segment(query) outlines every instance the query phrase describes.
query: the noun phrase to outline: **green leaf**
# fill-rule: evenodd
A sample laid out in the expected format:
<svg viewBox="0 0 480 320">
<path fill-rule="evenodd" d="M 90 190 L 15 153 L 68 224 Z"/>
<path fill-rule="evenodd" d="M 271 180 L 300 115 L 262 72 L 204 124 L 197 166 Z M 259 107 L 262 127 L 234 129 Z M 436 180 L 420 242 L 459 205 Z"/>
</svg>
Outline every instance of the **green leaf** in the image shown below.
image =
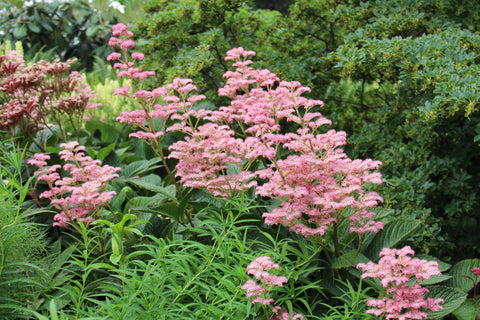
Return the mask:
<svg viewBox="0 0 480 320">
<path fill-rule="evenodd" d="M 116 145 L 117 144 L 113 143 L 109 145 L 108 146 L 103 148 L 98 151 L 96 155 L 96 159 L 102 161 L 112 152 Z"/>
<path fill-rule="evenodd" d="M 56 256 L 55 260 L 50 264 L 48 269 L 50 273 L 51 272 L 56 273 L 66 262 L 69 258 L 72 253 L 74 252 L 75 248 L 74 246 L 70 246 L 64 250 Z"/>
<path fill-rule="evenodd" d="M 466 299 L 460 306 L 460 307 L 453 311 L 453 315 L 457 316 L 457 320 L 475 320 L 476 314 L 477 314 L 478 306 L 474 299 Z"/>
<path fill-rule="evenodd" d="M 40 29 L 38 25 L 37 25 L 33 23 L 29 22 L 27 23 L 28 29 L 29 29 L 33 32 L 36 33 L 40 33 Z"/>
<path fill-rule="evenodd" d="M 352 250 L 348 252 L 339 257 L 333 262 L 332 267 L 332 268 L 337 269 L 341 268 L 356 267 L 357 264 L 361 262 L 361 263 L 365 263 L 369 261 L 367 257 L 360 253 L 358 253 L 358 255 L 356 250 Z"/>
<path fill-rule="evenodd" d="M 158 195 L 154 197 L 137 197 L 131 200 L 139 198 L 144 198 L 149 199 L 147 203 L 144 202 L 148 200 L 142 200 L 134 201 L 138 204 L 143 204 L 140 206 L 134 206 L 135 202 L 130 205 L 131 210 L 141 213 L 146 213 L 170 218 L 176 221 L 183 222 L 184 212 L 184 207 L 181 203 L 175 202 L 165 202 L 166 198 L 165 198 Z"/>
<path fill-rule="evenodd" d="M 443 305 L 443 310 L 438 311 L 429 313 L 428 319 L 438 319 L 443 317 L 449 314 L 459 307 L 465 300 L 467 296 L 466 293 L 454 288 L 443 286 L 435 286 L 430 288 L 429 287 L 430 292 L 426 294 L 426 298 L 442 298 L 444 301 Z"/>
<path fill-rule="evenodd" d="M 125 181 L 129 183 L 137 186 L 152 192 L 161 194 L 168 198 L 172 200 L 176 200 L 175 195 L 176 190 L 174 185 L 170 185 L 166 187 L 159 186 L 155 184 L 151 183 L 140 178 L 141 179 L 126 179 Z"/>
<path fill-rule="evenodd" d="M 103 142 L 110 143 L 116 141 L 119 136 L 119 132 L 117 128 L 107 123 L 93 120 L 92 121 L 88 121 L 85 125 L 87 130 L 92 133 L 98 130 L 100 133 L 101 141 Z"/>
<path fill-rule="evenodd" d="M 109 264 L 105 263 L 93 263 L 89 265 L 89 268 L 96 270 L 103 269 L 111 270 L 115 270 L 117 269 L 113 266 Z"/>
<path fill-rule="evenodd" d="M 13 34 L 14 35 L 16 39 L 20 39 L 26 36 L 27 34 L 27 27 L 23 24 L 18 27 L 14 29 Z"/>
<path fill-rule="evenodd" d="M 112 264 L 117 265 L 120 260 L 122 256 L 121 254 L 111 254 L 109 258 L 112 263 Z"/>
<path fill-rule="evenodd" d="M 453 266 L 449 274 L 453 277 L 446 284 L 452 287 L 460 289 L 468 293 L 473 287 L 473 280 L 466 277 L 475 277 L 471 270 L 473 268 L 480 267 L 480 259 L 468 259 L 459 262 Z"/>
<path fill-rule="evenodd" d="M 121 162 L 120 157 L 115 153 L 117 152 L 111 152 L 103 159 L 102 163 L 106 165 L 109 165 L 113 167 L 119 167 L 121 166 Z"/>
<path fill-rule="evenodd" d="M 126 186 L 121 189 L 121 191 L 110 201 L 110 205 L 113 211 L 120 212 L 122 203 L 124 202 L 128 192 L 128 194 L 133 194 L 133 190 L 128 186 Z"/>
<path fill-rule="evenodd" d="M 160 176 L 156 174 L 148 174 L 150 175 L 146 175 L 142 177 L 141 176 L 141 180 L 151 184 L 158 185 L 158 186 L 162 185 L 162 180 Z"/>
<path fill-rule="evenodd" d="M 154 208 L 155 212 L 156 212 L 164 216 L 170 217 L 171 218 L 177 221 L 183 221 L 184 213 L 184 212 L 181 207 L 178 203 L 168 202 Z"/>
<path fill-rule="evenodd" d="M 368 247 L 365 251 L 365 255 L 372 260 L 377 260 L 379 256 L 380 251 L 385 247 L 392 248 L 398 245 L 405 240 L 415 232 L 420 225 L 420 221 L 416 220 L 408 219 L 398 219 L 390 222 L 385 225 L 383 230 L 381 230 L 377 233 L 372 241 Z"/>
<path fill-rule="evenodd" d="M 53 320 L 57 320 L 59 319 L 58 316 L 56 304 L 54 299 L 53 298 L 50 302 L 49 307 L 50 315 L 50 319 Z"/>
<path fill-rule="evenodd" d="M 428 285 L 437 284 L 445 281 L 452 278 L 450 275 L 445 275 L 437 276 L 439 275 L 434 275 L 428 280 L 424 280 L 420 283 L 423 285 Z"/>
<path fill-rule="evenodd" d="M 98 32 L 100 28 L 100 26 L 99 25 L 96 25 L 88 27 L 86 31 L 86 35 L 91 38 L 95 36 Z"/>
<path fill-rule="evenodd" d="M 154 159 L 146 160 L 139 160 L 131 163 L 124 168 L 121 172 L 121 176 L 127 178 L 144 175 L 146 173 L 154 170 L 161 167 L 163 165 L 160 165 L 161 159 L 159 158 L 152 158 Z"/>
<path fill-rule="evenodd" d="M 381 207 L 375 207 L 373 208 L 372 208 L 368 211 L 372 211 L 376 214 L 375 215 L 374 219 L 377 220 L 384 218 L 393 214 L 395 211 L 394 209 Z"/>
</svg>

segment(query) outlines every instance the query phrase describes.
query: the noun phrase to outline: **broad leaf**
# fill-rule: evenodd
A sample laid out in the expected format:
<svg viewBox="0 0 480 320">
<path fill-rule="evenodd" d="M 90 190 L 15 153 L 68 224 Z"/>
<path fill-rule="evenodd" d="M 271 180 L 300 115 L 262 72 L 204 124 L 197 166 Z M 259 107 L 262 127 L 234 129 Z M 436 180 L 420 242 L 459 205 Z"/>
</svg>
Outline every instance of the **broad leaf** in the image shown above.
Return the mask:
<svg viewBox="0 0 480 320">
<path fill-rule="evenodd" d="M 162 195 L 170 199 L 175 201 L 176 200 L 175 196 L 176 190 L 174 185 L 170 185 L 166 187 L 164 187 L 148 182 L 141 178 L 139 179 L 132 179 L 134 178 L 125 180 L 127 182 L 152 192 L 161 194 Z"/>
<path fill-rule="evenodd" d="M 447 275 L 437 276 L 439 275 L 433 275 L 429 280 L 425 280 L 421 281 L 421 285 L 428 285 L 437 284 L 445 281 L 452 278 L 451 276 Z"/>
<path fill-rule="evenodd" d="M 460 307 L 453 311 L 453 315 L 457 316 L 457 320 L 475 320 L 476 315 L 478 310 L 478 306 L 474 299 L 468 299 L 464 301 Z"/>
<path fill-rule="evenodd" d="M 453 277 L 447 282 L 449 286 L 460 289 L 467 293 L 473 288 L 473 279 L 467 278 L 470 277 L 475 278 L 475 275 L 471 271 L 472 268 L 480 268 L 480 259 L 468 259 L 459 262 L 453 266 L 449 274 Z"/>
<path fill-rule="evenodd" d="M 96 159 L 102 161 L 112 152 L 116 145 L 117 144 L 113 143 L 109 145 L 108 146 L 103 148 L 98 151 L 96 155 Z"/>
<path fill-rule="evenodd" d="M 129 178 L 132 177 L 145 175 L 147 173 L 161 167 L 163 165 L 160 165 L 161 159 L 159 158 L 152 158 L 154 159 L 146 160 L 141 160 L 133 162 L 128 165 L 122 170 L 121 175 L 123 177 Z"/>
<path fill-rule="evenodd" d="M 385 225 L 383 230 L 381 230 L 377 233 L 365 252 L 366 256 L 373 260 L 377 260 L 379 256 L 380 251 L 385 247 L 391 248 L 395 247 L 404 241 L 415 232 L 420 225 L 420 221 L 416 220 L 408 219 L 398 219 L 390 222 Z"/>
<path fill-rule="evenodd" d="M 444 301 L 443 305 L 443 310 L 441 310 L 429 313 L 428 319 L 437 319 L 441 318 L 457 309 L 465 300 L 467 296 L 466 293 L 454 288 L 442 286 L 436 286 L 429 288 L 430 292 L 426 294 L 426 298 L 442 298 Z"/>
<path fill-rule="evenodd" d="M 367 257 L 360 253 L 359 252 L 358 254 L 356 250 L 352 250 L 342 255 L 335 260 L 332 265 L 332 268 L 337 269 L 342 268 L 355 267 L 359 263 L 366 263 L 370 260 Z"/>
<path fill-rule="evenodd" d="M 120 212 L 121 212 L 121 206 L 125 200 L 128 192 L 128 194 L 133 194 L 133 190 L 128 186 L 126 186 L 121 189 L 121 191 L 115 196 L 114 196 L 110 202 L 110 205 L 113 211 Z"/>
</svg>

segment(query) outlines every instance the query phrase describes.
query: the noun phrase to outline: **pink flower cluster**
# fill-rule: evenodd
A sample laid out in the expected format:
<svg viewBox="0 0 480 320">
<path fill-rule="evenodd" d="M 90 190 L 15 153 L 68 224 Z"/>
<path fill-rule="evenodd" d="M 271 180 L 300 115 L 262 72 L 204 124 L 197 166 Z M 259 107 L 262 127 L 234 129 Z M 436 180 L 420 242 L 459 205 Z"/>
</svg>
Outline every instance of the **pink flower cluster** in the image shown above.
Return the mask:
<svg viewBox="0 0 480 320">
<path fill-rule="evenodd" d="M 247 274 L 253 275 L 259 282 L 249 279 L 241 288 L 247 292 L 247 299 L 252 299 L 252 303 L 258 303 L 265 306 L 271 305 L 275 301 L 269 295 L 272 289 L 277 286 L 283 288 L 283 284 L 288 282 L 288 279 L 284 276 L 278 276 L 270 274 L 270 270 L 274 269 L 279 270 L 279 265 L 271 261 L 270 256 L 260 256 L 247 266 Z M 296 313 L 295 312 L 292 318 L 287 310 L 280 313 L 282 307 L 276 306 L 272 309 L 273 315 L 270 319 L 286 320 L 295 319 L 303 319 L 303 315 Z"/>
<path fill-rule="evenodd" d="M 269 271 L 273 269 L 279 270 L 279 265 L 272 262 L 269 256 L 263 256 L 257 258 L 247 266 L 247 274 L 253 275 L 260 283 L 260 285 L 256 282 L 252 280 L 248 280 L 242 287 L 242 289 L 247 290 L 247 299 L 253 298 L 252 302 L 266 305 L 270 305 L 274 300 L 274 299 L 266 297 L 273 287 L 277 286 L 282 287 L 284 283 L 288 282 L 287 278 L 283 276 L 278 276 L 270 274 Z"/>
<path fill-rule="evenodd" d="M 171 157 L 178 159 L 177 174 L 185 185 L 205 189 L 215 195 L 229 196 L 232 191 L 256 187 L 256 194 L 282 200 L 281 207 L 263 215 L 267 224 L 281 224 L 304 236 L 322 237 L 333 222 L 339 224 L 348 219 L 351 233 L 375 232 L 384 227 L 382 223 L 373 220 L 374 214 L 370 209 L 383 199 L 376 192 L 364 192 L 363 185 L 382 182 L 380 172 L 374 172 L 382 163 L 371 160 L 350 160 L 341 148 L 346 142 L 346 133 L 333 130 L 321 134 L 321 126 L 332 123 L 319 113 L 311 110 L 316 106 L 323 106 L 322 101 L 305 98 L 302 94 L 311 90 L 295 81 L 282 81 L 274 74 L 267 70 L 256 70 L 251 67 L 252 62 L 247 58 L 256 53 L 239 48 L 229 50 L 225 59 L 234 61 L 236 71 L 225 72 L 226 84 L 218 93 L 232 99 L 230 105 L 208 113 L 203 118 L 207 123 L 191 130 L 191 137 L 171 145 Z M 266 167 L 252 172 L 249 168 L 255 160 L 262 160 Z M 284 123 L 296 128 L 295 132 L 285 132 Z M 265 182 L 258 186 L 257 177 Z"/>
<path fill-rule="evenodd" d="M 39 174 L 38 179 L 45 181 L 51 189 L 40 194 L 40 198 L 49 198 L 51 205 L 60 211 L 54 217 L 54 226 L 67 227 L 76 220 L 81 221 L 87 224 L 95 220 L 101 208 L 115 195 L 115 191 L 105 191 L 109 181 L 118 176 L 117 172 L 121 168 L 116 168 L 106 165 L 102 165 L 101 161 L 92 159 L 84 154 L 85 147 L 78 145 L 78 142 L 75 141 L 60 145 L 63 150 L 59 152 L 60 158 L 66 162 L 63 166 L 55 165 L 49 167 L 45 167 L 50 156 L 40 153 L 34 154 L 34 157 L 28 161 L 28 164 L 37 166 L 40 169 L 34 173 Z M 58 171 L 62 169 L 70 174 L 69 176 L 61 177 Z"/>
<path fill-rule="evenodd" d="M 410 257 L 415 253 L 408 245 L 401 249 L 395 249 L 383 248 L 380 254 L 380 259 L 378 263 L 369 262 L 366 264 L 360 263 L 356 267 L 363 269 L 363 273 L 362 278 L 372 277 L 381 280 L 382 285 L 386 290 L 387 295 L 381 299 L 375 300 L 368 300 L 367 305 L 374 308 L 368 310 L 367 313 L 371 313 L 377 316 L 384 316 L 388 319 L 398 319 L 402 320 L 411 319 L 428 319 L 428 311 L 436 311 L 444 309 L 440 304 L 444 302 L 441 298 L 435 299 L 431 298 L 425 299 L 424 294 L 430 291 L 421 286 L 420 282 L 426 279 L 430 279 L 432 275 L 441 275 L 436 261 L 429 261 Z"/>
<path fill-rule="evenodd" d="M 118 44 L 123 52 L 123 59 L 121 53 L 114 52 L 108 56 L 107 60 L 115 62 L 113 67 L 120 70 L 117 76 L 131 78 L 132 86 L 128 85 L 115 90 L 114 95 L 122 95 L 134 101 L 140 105 L 141 109 L 130 112 L 123 112 L 117 117 L 117 121 L 135 125 L 142 130 L 130 134 L 130 137 L 136 137 L 150 144 L 154 141 L 162 138 L 167 130 L 166 123 L 170 118 L 180 121 L 167 129 L 171 131 L 184 129 L 189 130 L 185 120 L 197 115 L 196 111 L 192 109 L 193 104 L 205 98 L 205 95 L 190 95 L 190 91 L 197 91 L 197 88 L 193 85 L 189 79 L 176 79 L 165 88 L 159 87 L 150 91 L 142 89 L 145 79 L 156 74 L 152 71 L 143 71 L 135 65 L 137 61 L 144 61 L 144 53 L 134 52 L 129 55 L 129 49 L 135 48 L 135 44 L 131 38 L 134 35 L 128 29 L 126 25 L 120 23 L 113 27 L 113 36 L 108 43 L 114 50 Z M 153 127 L 153 118 L 162 118 L 164 125 L 159 131 Z M 169 92 L 174 93 L 169 96 Z M 137 79 L 139 83 L 135 82 Z"/>
<path fill-rule="evenodd" d="M 474 273 L 477 277 L 480 276 L 480 268 L 473 268 L 472 267 L 471 272 Z"/>
<path fill-rule="evenodd" d="M 270 317 L 269 320 L 303 320 L 304 318 L 305 317 L 301 314 L 294 311 L 292 315 L 287 311 L 282 311 L 282 309 L 278 306 L 277 306 L 271 311 L 275 314 Z"/>
<path fill-rule="evenodd" d="M 124 60 L 122 60 L 122 54 L 117 52 L 111 53 L 106 60 L 115 62 L 113 68 L 121 70 L 118 75 L 120 77 L 126 77 L 130 79 L 140 79 L 142 82 L 147 78 L 151 76 L 155 76 L 155 72 L 151 71 L 143 71 L 139 68 L 134 67 L 135 60 L 142 61 L 144 60 L 144 53 L 134 52 L 130 55 L 133 61 L 129 61 L 128 50 L 135 48 L 135 43 L 131 38 L 133 34 L 125 24 L 120 23 L 113 26 L 113 37 L 111 37 L 108 43 L 110 47 L 114 48 L 118 45 L 122 51 Z"/>
</svg>

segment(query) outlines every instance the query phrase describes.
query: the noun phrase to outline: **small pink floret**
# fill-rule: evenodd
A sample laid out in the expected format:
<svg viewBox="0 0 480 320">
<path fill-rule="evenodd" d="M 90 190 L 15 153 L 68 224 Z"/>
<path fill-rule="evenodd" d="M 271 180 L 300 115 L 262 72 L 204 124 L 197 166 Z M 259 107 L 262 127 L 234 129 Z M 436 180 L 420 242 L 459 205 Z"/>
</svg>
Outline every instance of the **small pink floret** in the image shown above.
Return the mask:
<svg viewBox="0 0 480 320">
<path fill-rule="evenodd" d="M 471 271 L 473 273 L 477 276 L 480 276 L 480 268 L 472 268 Z"/>
</svg>

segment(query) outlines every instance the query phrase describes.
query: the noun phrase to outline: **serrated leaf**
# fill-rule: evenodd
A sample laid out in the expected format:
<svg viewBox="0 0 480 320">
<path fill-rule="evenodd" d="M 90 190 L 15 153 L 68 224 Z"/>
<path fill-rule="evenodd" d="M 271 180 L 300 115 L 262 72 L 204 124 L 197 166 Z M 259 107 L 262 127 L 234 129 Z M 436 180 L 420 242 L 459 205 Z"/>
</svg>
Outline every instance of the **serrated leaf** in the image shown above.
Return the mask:
<svg viewBox="0 0 480 320">
<path fill-rule="evenodd" d="M 480 268 L 480 259 L 468 259 L 459 262 L 453 266 L 449 273 L 452 277 L 446 284 L 452 287 L 460 289 L 467 293 L 473 288 L 473 280 L 463 276 L 474 277 L 474 275 L 471 271 L 472 268 Z"/>
<path fill-rule="evenodd" d="M 443 310 L 441 310 L 429 313 L 428 319 L 438 319 L 443 317 L 451 313 L 455 310 L 466 300 L 467 294 L 461 290 L 449 287 L 443 286 L 435 286 L 430 288 L 429 287 L 430 292 L 426 294 L 426 298 L 442 298 L 444 301 L 443 305 Z"/>
<path fill-rule="evenodd" d="M 365 251 L 366 256 L 373 260 L 378 260 L 380 251 L 385 247 L 392 248 L 404 241 L 415 232 L 420 225 L 420 221 L 416 220 L 408 219 L 398 219 L 390 222 L 385 225 L 383 230 L 381 230 L 377 233 L 368 247 Z"/>
<path fill-rule="evenodd" d="M 478 306 L 474 299 L 466 299 L 460 306 L 460 307 L 453 311 L 453 315 L 457 316 L 457 320 L 475 320 L 476 315 L 478 310 Z"/>
<path fill-rule="evenodd" d="M 375 213 L 375 215 L 374 219 L 377 220 L 381 219 L 393 214 L 395 211 L 394 209 L 381 207 L 375 207 L 368 210 L 371 211 Z"/>
</svg>

